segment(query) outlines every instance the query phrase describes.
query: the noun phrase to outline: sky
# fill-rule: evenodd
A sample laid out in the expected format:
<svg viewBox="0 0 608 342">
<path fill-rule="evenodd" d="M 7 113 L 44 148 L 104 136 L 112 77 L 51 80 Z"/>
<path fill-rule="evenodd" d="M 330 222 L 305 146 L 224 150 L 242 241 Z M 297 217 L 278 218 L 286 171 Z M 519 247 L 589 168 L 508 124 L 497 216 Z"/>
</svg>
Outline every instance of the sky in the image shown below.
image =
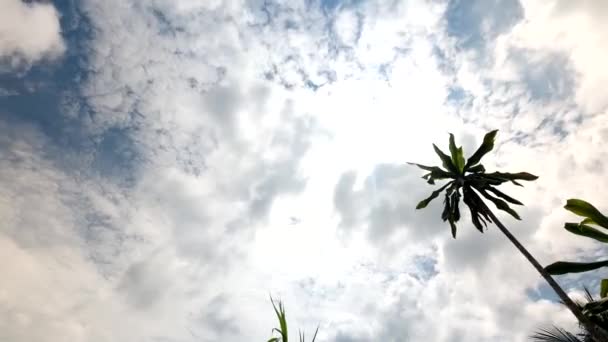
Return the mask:
<svg viewBox="0 0 608 342">
<path fill-rule="evenodd" d="M 543 265 L 562 259 L 593 260 L 607 250 L 587 239 L 569 236 L 562 223 L 578 220 L 562 208 L 568 198 L 584 198 L 607 212 L 608 99 L 606 95 L 608 48 L 608 3 L 600 0 L 473 0 L 469 1 L 375 0 L 149 0 L 0 0 L 0 270 L 0 341 L 137 342 L 267 341 L 276 322 L 268 294 L 284 301 L 293 338 L 298 328 L 310 335 L 319 324 L 319 342 L 408 341 L 524 341 L 536 329 L 554 324 L 572 328 L 576 323 L 529 264 L 492 225 L 481 235 L 464 216 L 455 241 L 440 216 L 441 200 L 418 212 L 414 205 L 433 190 L 407 162 L 439 164 L 430 144 L 446 149 L 449 132 L 470 156 L 488 130 L 499 129 L 496 148 L 484 163 L 488 170 L 525 171 L 541 176 L 523 188 L 506 185 L 504 190 L 523 201 L 522 222 L 498 215 Z M 585 284 L 596 292 L 599 272 L 583 276 L 558 276 L 558 281 L 575 297 Z"/>
</svg>

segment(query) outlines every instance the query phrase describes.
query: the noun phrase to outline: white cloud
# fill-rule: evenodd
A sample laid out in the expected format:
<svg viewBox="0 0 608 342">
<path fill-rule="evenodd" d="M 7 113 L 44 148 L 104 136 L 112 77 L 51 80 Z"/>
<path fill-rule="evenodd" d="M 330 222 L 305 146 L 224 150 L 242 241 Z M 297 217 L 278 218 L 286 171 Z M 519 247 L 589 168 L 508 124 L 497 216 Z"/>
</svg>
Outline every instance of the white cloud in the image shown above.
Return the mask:
<svg viewBox="0 0 608 342">
<path fill-rule="evenodd" d="M 65 50 L 65 45 L 61 33 L 61 29 L 59 21 L 59 13 L 51 3 L 26 3 L 19 0 L 5 0 L 0 7 L 0 61 L 8 61 L 8 68 L 17 68 L 30 65 L 44 59 L 54 59 L 62 55 Z"/>
<path fill-rule="evenodd" d="M 558 51 L 564 53 L 570 58 L 579 78 L 576 94 L 576 101 L 586 112 L 595 113 L 603 111 L 608 104 L 603 94 L 603 86 L 608 78 L 608 74 L 603 64 L 606 57 L 606 52 L 603 48 L 608 38 L 608 28 L 603 19 L 607 11 L 606 5 L 600 1 L 580 1 L 575 4 L 565 1 L 540 2 L 536 1 L 523 1 L 526 17 L 509 35 L 508 39 L 512 46 L 520 46 L 547 51 Z"/>
</svg>

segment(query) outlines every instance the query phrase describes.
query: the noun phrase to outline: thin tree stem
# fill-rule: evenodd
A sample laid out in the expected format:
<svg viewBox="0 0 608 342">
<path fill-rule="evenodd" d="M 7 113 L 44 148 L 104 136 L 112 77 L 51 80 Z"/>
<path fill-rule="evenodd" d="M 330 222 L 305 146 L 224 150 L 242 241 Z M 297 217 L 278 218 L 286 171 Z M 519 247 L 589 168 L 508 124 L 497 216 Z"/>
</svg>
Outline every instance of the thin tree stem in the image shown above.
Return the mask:
<svg viewBox="0 0 608 342">
<path fill-rule="evenodd" d="M 547 282 L 559 297 L 579 321 L 581 324 L 585 326 L 595 341 L 600 342 L 604 342 L 608 341 L 608 333 L 603 329 L 592 322 L 585 316 L 577 304 L 572 300 L 555 280 L 511 233 L 494 214 L 490 209 L 486 210 L 486 211 L 490 217 L 501 231 L 509 240 L 534 267 Z"/>
</svg>

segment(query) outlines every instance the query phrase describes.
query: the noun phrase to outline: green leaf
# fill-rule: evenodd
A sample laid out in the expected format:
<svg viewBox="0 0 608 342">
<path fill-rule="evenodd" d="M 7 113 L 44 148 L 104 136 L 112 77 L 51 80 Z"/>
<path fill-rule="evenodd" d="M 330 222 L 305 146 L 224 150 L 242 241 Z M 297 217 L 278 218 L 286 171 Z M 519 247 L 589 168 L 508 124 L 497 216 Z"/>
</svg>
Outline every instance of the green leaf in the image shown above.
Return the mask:
<svg viewBox="0 0 608 342">
<path fill-rule="evenodd" d="M 427 182 L 427 183 L 433 185 L 435 184 L 434 179 L 432 176 L 432 173 L 428 173 L 421 177 L 422 178 L 428 181 Z"/>
<path fill-rule="evenodd" d="M 446 192 L 446 198 L 450 203 L 450 208 L 448 208 L 448 213 L 447 217 L 451 228 L 451 232 L 454 239 L 456 238 L 457 227 L 455 223 L 459 221 L 460 217 L 459 205 L 460 195 L 458 189 L 453 186 Z M 450 190 L 455 190 L 450 194 Z"/>
<path fill-rule="evenodd" d="M 545 270 L 549 273 L 553 275 L 560 275 L 570 273 L 577 273 L 590 271 L 599 268 L 603 267 L 608 266 L 608 260 L 602 260 L 604 261 L 592 262 L 588 263 L 574 262 L 565 262 L 561 261 L 557 262 L 545 267 Z"/>
<path fill-rule="evenodd" d="M 450 198 L 448 194 L 446 194 L 444 201 L 444 209 L 441 215 L 442 220 L 445 222 L 449 218 L 451 210 L 450 202 Z"/>
<path fill-rule="evenodd" d="M 422 169 L 431 172 L 423 176 L 424 179 L 431 180 L 453 178 L 455 178 L 455 175 L 436 166 L 430 167 L 432 166 L 427 166 L 419 164 L 407 162 L 411 165 L 417 166 Z"/>
<path fill-rule="evenodd" d="M 270 298 L 275 312 L 278 318 L 280 325 L 280 330 L 276 328 L 272 330 L 279 332 L 277 333 L 281 334 L 282 342 L 287 342 L 288 340 L 288 334 L 287 327 L 286 316 L 283 304 L 279 299 L 278 304 L 278 309 L 272 297 L 272 295 Z"/>
<path fill-rule="evenodd" d="M 460 197 L 458 190 L 457 190 L 451 194 L 451 205 L 450 216 L 454 222 L 458 222 L 460 219 L 459 203 Z"/>
<path fill-rule="evenodd" d="M 492 202 L 493 202 L 496 207 L 500 210 L 502 210 L 508 213 L 518 220 L 522 220 L 521 219 L 517 213 L 511 208 L 509 206 L 506 202 L 500 199 L 494 197 L 484 190 L 480 190 L 481 194 L 486 198 Z"/>
<path fill-rule="evenodd" d="M 463 201 L 468 207 L 471 214 L 471 218 L 472 222 L 478 231 L 479 230 L 482 234 L 484 231 L 484 227 L 481 222 L 480 218 L 479 209 L 474 201 L 470 195 L 471 190 L 466 186 L 463 190 Z M 484 224 L 485 226 L 485 221 Z"/>
<path fill-rule="evenodd" d="M 457 155 L 456 156 L 457 158 L 455 162 L 454 162 L 460 173 L 460 174 L 464 174 L 464 170 L 465 162 L 464 152 L 462 147 L 459 147 L 457 151 Z"/>
<path fill-rule="evenodd" d="M 279 340 L 279 338 L 275 337 L 274 337 L 270 339 L 266 342 L 278 342 Z"/>
<path fill-rule="evenodd" d="M 464 169 L 467 170 L 471 167 L 479 163 L 483 156 L 489 152 L 493 149 L 494 145 L 495 138 L 498 130 L 493 130 L 485 135 L 482 143 L 475 153 L 469 158 L 466 164 Z"/>
<path fill-rule="evenodd" d="M 598 224 L 593 221 L 593 220 L 589 218 L 585 218 L 584 220 L 579 223 L 582 224 L 593 224 L 597 225 Z"/>
<path fill-rule="evenodd" d="M 439 167 L 435 166 L 428 166 L 420 164 L 409 162 L 406 163 L 412 165 L 413 165 L 418 167 L 424 170 L 429 171 L 433 171 L 435 169 L 440 169 Z"/>
<path fill-rule="evenodd" d="M 437 155 L 438 155 L 442 162 L 443 167 L 450 172 L 454 174 L 459 174 L 458 170 L 452 161 L 452 159 L 438 148 L 434 143 L 433 147 Z"/>
<path fill-rule="evenodd" d="M 484 190 L 486 190 L 493 193 L 499 197 L 505 200 L 510 203 L 517 205 L 524 205 L 521 202 L 505 194 L 497 189 L 493 187 L 489 187 Z"/>
<path fill-rule="evenodd" d="M 453 164 L 456 168 L 459 174 L 463 174 L 464 167 L 465 163 L 464 153 L 462 149 L 463 148 L 457 148 L 455 144 L 454 137 L 454 136 L 451 132 L 450 134 L 449 143 L 449 147 L 451 155 L 451 159 Z"/>
<path fill-rule="evenodd" d="M 490 177 L 512 181 L 514 180 L 518 180 L 533 181 L 539 178 L 538 177 L 538 176 L 525 172 L 512 173 L 494 172 L 493 173 L 489 173 L 485 174 L 485 176 Z"/>
<path fill-rule="evenodd" d="M 602 279 L 600 285 L 600 296 L 601 298 L 605 298 L 608 294 L 608 279 Z"/>
<path fill-rule="evenodd" d="M 474 204 L 479 214 L 481 215 L 480 218 L 486 225 L 485 221 L 492 223 L 492 221 L 488 213 L 490 210 L 487 206 L 483 201 L 472 188 L 466 186 L 465 190 L 468 189 L 468 190 L 467 194 L 464 194 L 465 198 L 468 194 L 468 196 Z"/>
<path fill-rule="evenodd" d="M 468 169 L 468 172 L 475 173 L 482 173 L 486 171 L 484 166 L 482 164 L 478 164 L 478 165 L 472 167 Z"/>
<path fill-rule="evenodd" d="M 449 148 L 452 159 L 455 165 L 456 164 L 454 156 L 455 157 L 457 153 L 457 148 L 455 144 L 455 139 L 453 134 L 451 133 L 449 133 Z"/>
<path fill-rule="evenodd" d="M 484 188 L 488 185 L 498 186 L 508 181 L 508 180 L 502 178 L 491 176 L 487 174 L 480 173 L 478 174 L 474 174 L 469 176 L 469 179 L 473 182 L 478 183 L 480 188 Z"/>
<path fill-rule="evenodd" d="M 523 185 L 514 180 L 511 180 L 511 182 L 515 185 L 522 187 L 523 187 Z"/>
<path fill-rule="evenodd" d="M 456 238 L 457 227 L 452 219 L 449 219 L 449 223 L 451 228 L 451 232 L 454 239 Z"/>
<path fill-rule="evenodd" d="M 570 232 L 579 235 L 591 238 L 601 242 L 608 243 L 608 234 L 603 233 L 597 229 L 587 225 L 574 223 L 565 223 L 564 228 Z"/>
<path fill-rule="evenodd" d="M 430 196 L 424 200 L 421 201 L 417 204 L 416 209 L 422 209 L 424 208 L 434 199 L 448 186 L 452 184 L 454 182 L 448 182 L 448 183 L 444 185 L 440 188 L 437 190 L 432 192 Z"/>
<path fill-rule="evenodd" d="M 471 219 L 476 229 L 482 233 L 484 233 L 484 227 L 487 227 L 487 225 L 480 215 L 476 208 L 475 210 L 469 206 L 469 208 L 471 212 Z"/>
<path fill-rule="evenodd" d="M 455 175 L 451 173 L 445 171 L 438 168 L 437 170 L 433 170 L 431 173 L 431 178 L 438 179 L 442 179 L 455 178 Z"/>
<path fill-rule="evenodd" d="M 592 221 L 605 228 L 608 228 L 608 217 L 604 216 L 601 212 L 592 205 L 584 200 L 576 199 L 569 199 L 566 204 L 564 208 L 572 212 L 577 215 L 585 217 L 591 219 Z"/>
</svg>

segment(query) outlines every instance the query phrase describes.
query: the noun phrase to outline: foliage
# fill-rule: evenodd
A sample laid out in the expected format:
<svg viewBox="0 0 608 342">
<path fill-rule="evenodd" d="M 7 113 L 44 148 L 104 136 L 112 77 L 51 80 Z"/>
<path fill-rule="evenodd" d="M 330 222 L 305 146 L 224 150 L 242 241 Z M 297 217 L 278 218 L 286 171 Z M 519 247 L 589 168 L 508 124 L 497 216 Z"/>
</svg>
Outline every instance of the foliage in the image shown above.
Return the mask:
<svg viewBox="0 0 608 342">
<path fill-rule="evenodd" d="M 598 228 L 608 229 L 608 217 L 605 216 L 591 204 L 583 200 L 577 199 L 569 199 L 564 207 L 566 209 L 577 215 L 584 217 L 582 221 L 578 223 L 565 223 L 564 228 L 574 234 L 590 238 L 604 243 L 608 243 L 608 234 Z M 544 268 L 551 274 L 558 275 L 570 273 L 587 272 L 601 267 L 608 266 L 608 260 L 593 262 L 570 262 L 558 261 Z M 603 281 L 604 292 L 608 291 L 608 280 Z"/>
<path fill-rule="evenodd" d="M 581 342 L 586 341 L 579 338 L 580 336 L 575 335 L 569 332 L 562 328 L 554 327 L 550 329 L 541 329 L 535 333 L 531 336 L 530 336 L 533 341 L 544 342 Z"/>
<path fill-rule="evenodd" d="M 541 329 L 529 337 L 534 341 L 541 342 L 588 342 L 593 341 L 591 334 L 587 329 L 585 325 L 580 324 L 581 331 L 576 334 L 571 333 L 560 327 L 554 327 L 550 329 Z M 608 329 L 608 312 L 604 312 L 590 317 L 591 320 L 596 324 L 605 329 Z M 582 310 L 585 311 L 585 308 L 593 303 L 598 303 L 599 301 L 595 300 L 586 287 L 585 289 L 585 302 L 579 302 L 575 304 Z"/>
<path fill-rule="evenodd" d="M 445 190 L 444 205 L 442 216 L 443 222 L 448 221 L 451 227 L 452 235 L 455 239 L 457 229 L 456 224 L 461 216 L 459 206 L 461 198 L 470 211 L 473 224 L 482 233 L 488 222 L 492 224 L 490 210 L 482 200 L 480 195 L 494 204 L 498 209 L 506 212 L 517 219 L 521 219 L 516 211 L 511 208 L 509 204 L 516 205 L 522 205 L 522 203 L 497 189 L 497 186 L 507 182 L 520 186 L 519 180 L 532 181 L 539 177 L 526 172 L 512 173 L 495 172 L 487 173 L 485 167 L 480 163 L 483 156 L 494 148 L 494 143 L 498 130 L 494 130 L 486 134 L 481 145 L 474 154 L 465 160 L 463 149 L 456 146 L 453 134 L 449 133 L 449 156 L 433 144 L 433 148 L 441 160 L 443 168 L 436 166 L 429 166 L 413 163 L 409 163 L 429 172 L 422 177 L 430 184 L 434 185 L 436 180 L 451 180 L 438 189 L 432 192 L 430 196 L 417 204 L 416 209 L 424 208 Z"/>
<path fill-rule="evenodd" d="M 608 218 L 591 204 L 583 200 L 577 199 L 569 199 L 564 207 L 571 212 L 584 218 L 578 223 L 565 223 L 564 228 L 568 231 L 574 234 L 590 238 L 604 243 L 608 243 L 608 234 L 601 230 L 608 229 Z M 600 300 L 590 300 L 582 309 L 583 313 L 593 321 L 601 321 L 604 325 L 608 317 L 608 279 L 602 279 L 600 283 Z M 556 275 L 571 273 L 585 272 L 608 266 L 608 260 L 602 260 L 593 262 L 571 262 L 559 261 L 545 267 L 545 270 L 551 274 Z"/>
<path fill-rule="evenodd" d="M 266 342 L 288 342 L 288 330 L 285 311 L 283 303 L 279 300 L 277 305 L 274 301 L 272 297 L 270 297 L 271 302 L 273 306 L 275 313 L 279 322 L 279 328 L 272 328 L 273 335 L 275 332 L 279 334 L 279 337 L 272 337 Z M 305 342 L 305 334 L 301 331 L 299 331 L 299 342 Z M 317 328 L 311 342 L 315 342 L 318 331 L 318 326 Z"/>
<path fill-rule="evenodd" d="M 520 186 L 519 180 L 533 181 L 539 177 L 526 172 L 512 173 L 493 172 L 487 173 L 484 166 L 480 164 L 482 157 L 493 149 L 497 129 L 486 134 L 481 145 L 469 159 L 465 160 L 462 148 L 455 145 L 454 136 L 450 134 L 449 143 L 450 157 L 433 144 L 435 151 L 442 163 L 442 167 L 413 164 L 428 172 L 423 177 L 430 184 L 435 184 L 435 180 L 449 180 L 447 184 L 432 192 L 430 196 L 416 205 L 418 210 L 424 208 L 445 190 L 444 209 L 441 216 L 444 221 L 448 221 L 451 227 L 453 237 L 456 238 L 456 223 L 460 218 L 459 204 L 461 197 L 470 210 L 472 222 L 478 230 L 482 232 L 488 223 L 494 223 L 498 228 L 531 264 L 547 282 L 563 302 L 589 333 L 590 337 L 595 341 L 608 341 L 608 332 L 605 327 L 590 318 L 589 313 L 603 313 L 608 307 L 608 301 L 597 303 L 588 303 L 583 310 L 570 299 L 566 293 L 553 278 L 547 269 L 543 268 L 527 249 L 519 242 L 486 205 L 482 197 L 491 202 L 500 210 L 507 212 L 516 219 L 520 219 L 518 214 L 507 204 L 522 205 L 519 201 L 501 192 L 496 187 L 508 181 Z M 571 201 L 566 208 L 587 218 L 579 225 L 595 224 L 599 225 L 608 224 L 608 219 L 587 203 L 582 201 Z M 576 233 L 599 239 L 607 239 L 608 236 L 602 236 L 598 230 L 591 230 L 586 227 L 578 227 Z M 584 270 L 608 265 L 608 262 L 590 265 L 565 265 L 575 269 Z M 606 288 L 602 293 L 608 293 L 608 282 Z M 570 225 L 571 230 L 576 228 Z"/>
</svg>

